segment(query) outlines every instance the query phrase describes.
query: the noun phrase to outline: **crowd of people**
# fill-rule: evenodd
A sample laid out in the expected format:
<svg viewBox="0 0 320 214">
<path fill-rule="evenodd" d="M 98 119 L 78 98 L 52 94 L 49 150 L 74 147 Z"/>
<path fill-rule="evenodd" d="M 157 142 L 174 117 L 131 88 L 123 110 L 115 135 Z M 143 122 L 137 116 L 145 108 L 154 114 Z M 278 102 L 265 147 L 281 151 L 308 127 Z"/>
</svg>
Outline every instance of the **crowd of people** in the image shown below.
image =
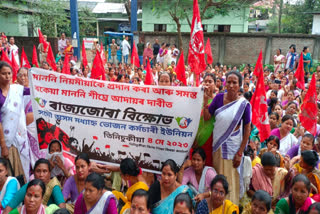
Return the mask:
<svg viewBox="0 0 320 214">
<path fill-rule="evenodd" d="M 7 63 L 0 60 L 0 144 L 1 148 L 0 169 L 0 213 L 46 214 L 57 213 L 93 214 L 98 213 L 122 214 L 147 213 L 162 214 L 166 213 L 183 214 L 235 214 L 239 213 L 250 214 L 274 213 L 279 214 L 304 213 L 320 213 L 320 183 L 319 158 L 320 146 L 319 141 L 320 125 L 317 125 L 317 136 L 310 134 L 301 124 L 298 116 L 308 88 L 311 74 L 315 74 L 317 82 L 317 93 L 320 97 L 320 66 L 312 71 L 312 59 L 307 46 L 302 51 L 305 71 L 306 89 L 302 90 L 297 87 L 294 74 L 298 66 L 299 60 L 295 45 L 291 45 L 285 57 L 279 48 L 274 57 L 274 69 L 264 68 L 264 79 L 271 133 L 266 141 L 260 141 L 259 131 L 251 122 L 252 109 L 250 103 L 251 98 L 255 90 L 257 79 L 253 72 L 253 67 L 248 65 L 240 70 L 237 66 L 231 67 L 217 63 L 213 66 L 209 64 L 199 77 L 204 93 L 202 108 L 198 130 L 194 130 L 196 136 L 190 156 L 180 168 L 172 158 L 162 163 L 160 175 L 143 171 L 134 160 L 128 157 L 122 160 L 119 167 L 100 164 L 90 159 L 87 153 L 79 153 L 73 161 L 65 155 L 62 143 L 57 138 L 51 141 L 45 152 L 39 150 L 38 136 L 30 133 L 34 126 L 27 68 L 21 67 L 17 74 L 17 82 L 12 83 L 12 67 Z M 144 44 L 141 39 L 137 45 L 141 63 L 140 68 L 127 63 L 131 47 L 126 37 L 122 46 L 117 45 L 113 39 L 110 45 L 111 55 L 105 66 L 105 74 L 107 81 L 143 85 L 146 74 L 145 65 L 149 59 L 152 65 L 153 85 L 162 86 L 195 86 L 196 81 L 188 65 L 186 68 L 187 85 L 183 85 L 176 77 L 175 68 L 180 51 L 173 45 L 158 42 Z M 61 72 L 65 55 L 73 56 L 73 47 L 63 33 L 59 43 L 59 53 L 56 58 L 57 72 Z M 10 38 L 8 44 L 6 36 L 2 34 L 1 45 L 1 54 L 7 53 L 11 57 L 16 57 L 17 48 L 14 44 L 14 38 Z M 70 65 L 71 74 L 86 78 L 90 77 L 91 65 L 78 67 L 72 59 Z M 48 70 L 52 69 L 46 61 L 46 51 L 42 44 L 39 45 L 41 68 Z M 118 62 L 115 53 L 121 48 L 125 48 L 123 56 L 125 62 Z M 94 51 L 100 50 L 99 43 L 95 42 Z M 317 121 L 320 123 L 320 110 Z"/>
</svg>

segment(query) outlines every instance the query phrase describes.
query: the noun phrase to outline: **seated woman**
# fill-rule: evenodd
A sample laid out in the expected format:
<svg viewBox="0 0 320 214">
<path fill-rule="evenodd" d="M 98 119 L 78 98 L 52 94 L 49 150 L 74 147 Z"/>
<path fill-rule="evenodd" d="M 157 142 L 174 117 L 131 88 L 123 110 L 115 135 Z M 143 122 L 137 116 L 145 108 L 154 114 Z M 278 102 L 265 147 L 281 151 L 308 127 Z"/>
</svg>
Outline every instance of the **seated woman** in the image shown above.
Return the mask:
<svg viewBox="0 0 320 214">
<path fill-rule="evenodd" d="M 274 212 L 271 209 L 271 205 L 272 199 L 270 195 L 265 191 L 261 190 L 259 190 L 255 192 L 252 198 L 252 200 L 244 209 L 242 213 L 243 214 L 270 214 Z"/>
<path fill-rule="evenodd" d="M 210 184 L 212 180 L 216 175 L 217 174 L 215 170 L 211 167 L 205 166 L 206 160 L 206 155 L 205 151 L 201 148 L 197 148 L 192 152 L 191 167 L 187 168 L 184 172 L 182 180 L 182 185 L 186 185 L 189 183 L 194 186 L 194 187 L 200 194 L 198 195 L 199 201 L 200 201 L 206 197 L 210 196 L 208 192 L 210 191 Z"/>
<path fill-rule="evenodd" d="M 56 177 L 50 179 L 50 162 L 46 159 L 42 159 L 41 157 L 35 164 L 34 169 L 34 173 L 35 179 L 39 179 L 45 183 L 46 187 L 42 201 L 42 204 L 48 206 L 52 204 L 56 204 L 57 205 L 61 208 L 66 208 L 65 203 L 61 190 L 61 186 L 59 182 Z M 28 183 L 23 186 L 20 189 L 15 195 L 13 199 L 11 200 L 7 206 L 4 211 L 4 213 L 8 213 L 13 209 L 19 206 L 23 201 L 25 197 L 27 191 Z"/>
<path fill-rule="evenodd" d="M 125 197 L 121 192 L 117 191 L 113 191 L 113 194 L 116 196 L 117 200 L 122 200 L 124 204 L 120 211 L 120 214 L 124 213 L 125 211 L 130 209 L 131 203 L 132 195 L 136 190 L 141 189 L 146 190 L 146 192 L 149 188 L 141 174 L 142 174 L 140 169 L 134 160 L 130 158 L 126 158 L 121 161 L 120 166 L 121 175 L 122 179 L 130 184 L 130 186 L 126 192 Z"/>
<path fill-rule="evenodd" d="M 174 201 L 174 208 L 173 213 L 176 214 L 194 214 L 194 212 L 192 200 L 188 193 L 181 193 L 177 195 Z"/>
<path fill-rule="evenodd" d="M 317 203 L 313 203 L 309 208 L 307 212 L 307 214 L 320 214 L 320 203 L 319 202 Z"/>
<path fill-rule="evenodd" d="M 16 178 L 14 177 L 8 176 L 8 160 L 4 159 L 5 158 L 0 158 L 0 211 L 6 208 L 8 204 L 15 195 L 18 190 L 20 189 L 20 185 Z"/>
<path fill-rule="evenodd" d="M 88 214 L 92 213 L 93 214 L 97 213 L 106 214 L 117 214 L 117 210 L 116 199 L 112 192 L 104 190 L 105 183 L 103 177 L 96 173 L 92 173 L 88 175 L 85 181 L 85 190 L 78 198 L 75 205 L 74 214 Z"/>
<path fill-rule="evenodd" d="M 211 194 L 210 198 L 206 199 L 204 199 L 199 203 L 197 207 L 196 214 L 239 214 L 239 210 L 238 206 L 234 204 L 230 201 L 226 200 L 226 196 L 229 192 L 229 185 L 224 175 L 217 175 L 212 181 L 210 186 L 211 190 Z"/>
<path fill-rule="evenodd" d="M 319 160 L 319 156 L 318 155 L 315 151 L 311 150 L 307 150 L 302 152 L 301 151 L 301 155 L 299 163 L 296 163 L 293 167 L 294 171 L 295 169 L 296 174 L 303 174 L 307 176 L 311 183 L 317 190 L 314 189 L 311 191 L 313 194 L 318 193 L 319 195 L 320 191 L 320 181 L 319 176 L 320 178 L 320 172 L 315 168 Z"/>
<path fill-rule="evenodd" d="M 288 150 L 294 146 L 298 144 L 298 139 L 292 134 L 290 132 L 292 129 L 295 123 L 295 119 L 290 115 L 286 115 L 282 117 L 281 123 L 281 127 L 279 128 L 273 129 L 270 134 L 270 136 L 273 135 L 277 136 L 280 140 L 280 146 L 279 151 L 282 156 L 285 156 Z"/>
<path fill-rule="evenodd" d="M 90 162 L 89 157 L 87 153 L 80 153 L 75 159 L 76 170 L 76 174 L 68 178 L 66 182 L 62 191 L 63 196 L 65 201 L 67 201 L 67 206 L 69 211 L 71 211 L 74 209 L 74 205 L 77 199 L 80 194 L 84 189 L 85 185 L 85 181 L 87 177 L 89 174 Z"/>
<path fill-rule="evenodd" d="M 148 200 L 149 196 L 147 191 L 142 189 L 138 189 L 133 193 L 131 201 L 131 206 L 130 210 L 127 210 L 123 213 L 126 214 L 134 214 L 138 212 L 142 214 L 146 214 L 150 213 L 150 208 L 148 205 Z"/>
<path fill-rule="evenodd" d="M 60 141 L 55 139 L 50 142 L 47 149 L 48 149 L 46 159 L 48 159 L 50 163 L 52 168 L 51 173 L 51 177 L 57 177 L 61 184 L 63 186 L 65 182 L 68 178 L 74 174 L 73 170 L 74 166 L 74 165 L 70 160 L 70 159 L 64 157 L 63 154 L 62 145 Z"/>
<path fill-rule="evenodd" d="M 314 146 L 314 141 L 315 139 L 313 135 L 308 133 L 304 135 L 301 140 L 300 145 L 296 145 L 291 148 L 287 153 L 286 156 L 287 156 L 291 159 L 290 162 L 290 167 L 291 167 L 300 160 L 300 155 L 302 151 L 311 150 L 313 150 Z"/>
<path fill-rule="evenodd" d="M 286 214 L 297 213 L 299 214 L 306 213 L 310 205 L 315 202 L 309 197 L 310 190 L 311 188 L 311 184 L 309 180 L 306 176 L 302 174 L 297 174 L 293 179 L 291 189 L 291 193 L 289 197 L 283 198 L 277 203 L 275 211 L 275 214 Z"/>
<path fill-rule="evenodd" d="M 164 213 L 169 214 L 173 214 L 174 200 L 179 193 L 186 192 L 192 196 L 191 191 L 188 186 L 184 185 L 180 185 L 177 181 L 177 174 L 180 170 L 174 160 L 169 159 L 163 163 L 161 170 L 162 174 L 161 175 L 161 181 L 155 181 L 151 186 L 149 190 L 149 200 L 148 202 L 151 209 L 151 213 L 156 214 L 162 214 Z"/>
<path fill-rule="evenodd" d="M 284 167 L 284 159 L 282 155 L 278 151 L 280 147 L 280 141 L 278 137 L 273 135 L 271 135 L 266 141 L 267 143 L 267 147 L 262 149 L 261 150 L 259 154 L 260 159 L 265 152 L 269 152 L 273 153 L 276 159 L 277 165 L 275 166 L 280 167 Z"/>
<path fill-rule="evenodd" d="M 287 170 L 285 169 L 276 167 L 277 162 L 275 156 L 270 152 L 266 152 L 262 155 L 261 162 L 262 165 L 258 164 L 253 168 L 250 189 L 247 193 L 249 197 L 253 196 L 254 192 L 258 190 L 263 190 L 265 191 L 276 200 L 279 195 L 283 192 L 285 187 L 284 184 L 283 180 L 287 174 Z"/>
<path fill-rule="evenodd" d="M 50 214 L 59 209 L 58 205 L 52 204 L 48 206 L 43 205 L 42 200 L 44 199 L 44 195 L 46 191 L 46 187 L 44 182 L 39 179 L 34 179 L 28 183 L 26 190 L 26 193 L 24 199 L 24 205 L 21 207 L 13 209 L 9 214 L 35 214 L 33 213 L 42 214 Z"/>
</svg>

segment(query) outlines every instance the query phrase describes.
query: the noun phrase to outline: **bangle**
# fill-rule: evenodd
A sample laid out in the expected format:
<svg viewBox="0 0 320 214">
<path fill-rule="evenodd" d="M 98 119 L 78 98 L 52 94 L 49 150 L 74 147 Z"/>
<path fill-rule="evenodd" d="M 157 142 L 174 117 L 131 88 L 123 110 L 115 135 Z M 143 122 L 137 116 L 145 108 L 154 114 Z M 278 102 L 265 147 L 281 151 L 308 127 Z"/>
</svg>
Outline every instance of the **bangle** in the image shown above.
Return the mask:
<svg viewBox="0 0 320 214">
<path fill-rule="evenodd" d="M 242 157 L 242 153 L 239 152 L 239 150 L 236 154 L 240 157 Z"/>
<path fill-rule="evenodd" d="M 211 191 L 209 191 L 209 197 L 211 197 Z"/>
</svg>

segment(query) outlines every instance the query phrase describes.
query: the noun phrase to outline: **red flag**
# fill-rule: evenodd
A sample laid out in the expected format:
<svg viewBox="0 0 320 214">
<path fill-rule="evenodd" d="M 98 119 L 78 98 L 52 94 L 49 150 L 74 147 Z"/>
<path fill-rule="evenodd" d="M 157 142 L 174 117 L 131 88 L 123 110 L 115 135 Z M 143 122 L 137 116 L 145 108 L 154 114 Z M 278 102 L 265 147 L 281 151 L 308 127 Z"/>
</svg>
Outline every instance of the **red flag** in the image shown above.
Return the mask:
<svg viewBox="0 0 320 214">
<path fill-rule="evenodd" d="M 68 74 L 70 75 L 71 74 L 70 71 L 69 57 L 70 56 L 66 55 L 64 61 L 63 67 L 61 73 Z"/>
<path fill-rule="evenodd" d="M 1 61 L 5 61 L 6 62 L 11 66 L 12 66 L 12 63 L 8 56 L 6 51 L 2 51 L 1 60 Z"/>
<path fill-rule="evenodd" d="M 43 44 L 43 47 L 45 51 L 46 51 L 48 47 L 48 43 L 46 42 L 42 33 L 40 29 L 38 29 L 39 41 L 39 43 Z"/>
<path fill-rule="evenodd" d="M 131 56 L 131 64 L 135 65 L 136 67 L 140 67 L 139 57 L 135 43 L 134 41 L 133 44 Z"/>
<path fill-rule="evenodd" d="M 317 128 L 317 115 L 318 111 L 317 104 L 317 98 L 316 85 L 315 74 L 313 74 L 312 79 L 310 83 L 309 88 L 305 96 L 303 103 L 301 107 L 301 113 L 299 116 L 302 126 L 314 136 L 316 136 Z"/>
<path fill-rule="evenodd" d="M 31 67 L 28 61 L 25 51 L 24 52 L 24 47 L 22 47 L 21 60 L 21 67 L 25 67 L 29 69 L 31 68 Z"/>
<path fill-rule="evenodd" d="M 55 60 L 51 46 L 50 42 L 49 44 L 49 47 L 47 57 L 46 59 L 48 63 L 55 72 L 57 69 L 56 65 Z"/>
<path fill-rule="evenodd" d="M 149 60 L 147 61 L 146 76 L 144 82 L 145 85 L 152 85 L 153 81 L 153 77 L 151 68 Z"/>
<path fill-rule="evenodd" d="M 205 54 L 207 54 L 207 62 L 208 64 L 212 64 L 213 62 L 212 50 L 211 49 L 210 39 L 208 37 L 207 43 L 205 49 Z"/>
<path fill-rule="evenodd" d="M 179 80 L 186 86 L 187 84 L 185 72 L 185 71 L 184 54 L 182 50 L 180 56 L 180 57 L 175 70 L 177 77 L 178 81 Z"/>
<path fill-rule="evenodd" d="M 256 88 L 251 100 L 252 112 L 252 123 L 256 126 L 259 131 L 261 142 L 262 142 L 269 137 L 270 133 L 270 128 L 268 116 L 268 110 L 266 96 L 264 81 L 263 73 L 262 56 L 262 50 L 261 50 L 258 58 L 254 72 L 254 75 L 256 75 L 258 80 L 257 81 Z"/>
<path fill-rule="evenodd" d="M 106 65 L 106 60 L 104 51 L 103 46 L 103 45 L 101 42 L 100 49 L 101 59 L 104 67 L 105 63 Z"/>
<path fill-rule="evenodd" d="M 303 54 L 301 51 L 299 62 L 298 67 L 294 75 L 296 77 L 297 81 L 296 86 L 299 88 L 304 90 L 305 89 L 305 85 L 303 84 L 305 84 L 304 75 L 305 72 L 304 71 Z"/>
<path fill-rule="evenodd" d="M 82 43 L 82 61 L 84 68 L 88 65 L 86 53 L 84 41 Z"/>
<path fill-rule="evenodd" d="M 15 57 L 12 57 L 12 83 L 16 83 L 15 82 L 17 78 L 17 74 L 19 69 L 19 66 L 15 59 Z"/>
<path fill-rule="evenodd" d="M 33 45 L 33 50 L 32 61 L 32 65 L 38 67 L 39 67 L 38 62 L 37 53 L 35 45 Z"/>
<path fill-rule="evenodd" d="M 101 57 L 101 56 L 98 50 L 96 51 L 96 55 L 94 59 L 92 68 L 91 73 L 91 79 L 93 79 L 106 80 L 106 79 L 103 63 Z"/>
<path fill-rule="evenodd" d="M 199 74 L 206 69 L 206 65 L 204 51 L 204 43 L 203 30 L 200 15 L 198 3 L 198 0 L 194 0 L 193 7 L 193 17 L 192 21 L 191 30 L 190 40 L 189 47 L 188 64 L 190 65 L 191 69 L 195 74 Z"/>
</svg>

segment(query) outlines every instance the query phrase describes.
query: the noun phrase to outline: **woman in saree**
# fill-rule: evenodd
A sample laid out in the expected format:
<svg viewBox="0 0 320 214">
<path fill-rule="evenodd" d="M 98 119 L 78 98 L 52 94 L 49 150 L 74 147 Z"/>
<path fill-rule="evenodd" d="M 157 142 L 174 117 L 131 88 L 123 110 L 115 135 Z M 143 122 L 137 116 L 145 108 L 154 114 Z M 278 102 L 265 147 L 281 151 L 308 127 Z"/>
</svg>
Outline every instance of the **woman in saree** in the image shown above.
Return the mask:
<svg viewBox="0 0 320 214">
<path fill-rule="evenodd" d="M 67 206 L 68 210 L 73 211 L 74 207 L 74 205 L 78 197 L 83 191 L 85 187 L 85 181 L 88 175 L 89 175 L 90 163 L 89 157 L 87 153 L 81 153 L 75 158 L 76 174 L 74 175 L 69 177 L 65 183 L 62 193 L 65 201 L 67 202 Z"/>
<path fill-rule="evenodd" d="M 212 166 L 212 149 L 213 135 L 213 131 L 215 120 L 212 116 L 209 120 L 205 121 L 203 116 L 204 112 L 202 111 L 199 123 L 199 125 L 197 133 L 195 140 L 195 146 L 204 149 L 204 150 L 206 154 L 206 158 L 205 162 L 206 166 Z M 212 73 L 206 73 L 203 79 L 203 86 L 207 88 L 208 100 L 208 102 L 204 103 L 204 106 L 212 104 L 211 103 L 215 96 L 215 88 L 216 78 L 214 74 Z"/>
<path fill-rule="evenodd" d="M 8 204 L 15 195 L 15 193 L 19 190 L 20 186 L 19 182 L 18 181 L 15 177 L 8 176 L 8 161 L 5 159 L 0 157 L 0 212 L 7 207 Z"/>
<path fill-rule="evenodd" d="M 273 214 L 271 207 L 272 198 L 271 197 L 266 191 L 263 190 L 259 190 L 255 192 L 250 203 L 246 206 L 245 206 L 243 211 L 242 214 Z"/>
<path fill-rule="evenodd" d="M 52 168 L 51 173 L 51 177 L 57 177 L 57 178 L 63 187 L 65 182 L 70 176 L 71 176 L 75 173 L 73 171 L 74 165 L 69 158 L 63 156 L 63 148 L 62 143 L 58 140 L 55 139 L 50 142 L 48 146 L 47 157 L 50 163 Z"/>
<path fill-rule="evenodd" d="M 304 68 L 305 72 L 310 72 L 312 67 L 312 58 L 308 47 L 304 47 L 303 50 L 303 58 Z"/>
<path fill-rule="evenodd" d="M 289 48 L 289 51 L 286 56 L 286 60 L 285 64 L 286 64 L 285 68 L 287 69 L 294 70 L 296 66 L 296 59 L 297 55 L 296 50 L 296 45 L 292 44 Z"/>
<path fill-rule="evenodd" d="M 226 196 L 229 192 L 229 185 L 225 176 L 223 175 L 217 175 L 212 181 L 210 187 L 211 185 L 211 194 L 210 198 L 204 199 L 199 203 L 197 207 L 196 214 L 239 214 L 239 209 L 237 205 L 226 199 Z"/>
<path fill-rule="evenodd" d="M 188 193 L 181 193 L 175 198 L 174 203 L 174 208 L 173 213 L 176 214 L 194 214 L 194 212 L 192 200 Z"/>
<path fill-rule="evenodd" d="M 242 156 L 249 139 L 251 128 L 251 105 L 244 97 L 240 97 L 238 92 L 242 83 L 242 77 L 240 73 L 232 71 L 226 74 L 226 86 L 227 92 L 216 95 L 211 104 L 209 105 L 204 105 L 203 114 L 204 112 L 204 120 L 209 120 L 213 115 L 216 121 L 213 131 L 213 166 L 218 174 L 222 174 L 227 176 L 228 182 L 231 187 L 232 191 L 228 198 L 238 205 L 240 199 L 244 193 L 242 173 L 243 171 Z M 208 87 L 204 87 L 204 103 L 208 103 L 209 98 L 213 95 L 209 93 Z"/>
<path fill-rule="evenodd" d="M 74 214 L 111 214 L 117 214 L 117 210 L 116 199 L 112 192 L 104 190 L 105 183 L 104 178 L 100 175 L 96 173 L 90 173 L 86 179 L 85 184 L 85 189 L 83 193 L 79 196 L 76 202 L 75 207 Z"/>
<path fill-rule="evenodd" d="M 294 146 L 298 144 L 298 140 L 294 135 L 290 133 L 295 122 L 294 123 L 294 118 L 290 115 L 286 115 L 282 117 L 281 123 L 281 127 L 279 128 L 273 129 L 270 134 L 270 136 L 272 135 L 277 136 L 280 140 L 280 146 L 279 151 L 282 156 L 285 156 L 288 150 Z"/>
<path fill-rule="evenodd" d="M 152 65 L 151 61 L 153 58 L 153 51 L 151 47 L 151 43 L 148 42 L 145 49 L 144 48 L 143 57 L 143 65 L 146 66 L 147 66 L 147 62 L 149 59 L 150 65 Z"/>
<path fill-rule="evenodd" d="M 177 165 L 173 159 L 169 159 L 163 163 L 161 170 L 162 174 L 161 175 L 161 181 L 155 181 L 150 187 L 149 192 L 149 200 L 148 202 L 151 209 L 151 213 L 156 214 L 161 214 L 165 213 L 169 214 L 173 214 L 174 200 L 177 195 L 181 193 L 188 193 L 193 198 L 191 191 L 188 186 L 184 185 L 180 185 L 177 181 L 177 176 L 179 169 Z"/>
<path fill-rule="evenodd" d="M 277 49 L 276 51 L 276 55 L 274 57 L 274 73 L 276 73 L 283 70 L 285 61 L 285 56 L 281 54 L 281 49 Z"/>
<path fill-rule="evenodd" d="M 277 161 L 273 153 L 269 152 L 266 152 L 262 155 L 261 160 L 261 166 L 260 164 L 256 164 L 252 171 L 252 175 L 250 187 L 249 191 L 247 193 L 249 197 L 252 197 L 257 190 L 262 190 L 266 191 L 269 195 L 273 197 L 273 203 L 275 204 L 276 201 L 278 197 L 285 189 L 284 183 L 284 179 L 287 174 L 287 170 L 283 168 L 278 168 L 277 165 Z"/>
<path fill-rule="evenodd" d="M 260 159 L 265 152 L 269 152 L 273 153 L 273 154 L 276 159 L 277 164 L 275 165 L 278 167 L 284 167 L 284 159 L 282 155 L 278 151 L 280 147 L 280 141 L 278 137 L 273 135 L 271 135 L 266 141 L 266 148 L 261 149 L 259 155 Z"/>
<path fill-rule="evenodd" d="M 44 60 L 45 62 L 47 57 L 49 46 L 49 42 L 47 42 L 47 35 L 43 35 L 44 41 L 44 42 L 48 44 L 47 45 L 46 49 L 44 48 L 43 43 L 39 43 L 38 48 L 39 52 L 39 56 L 40 62 L 41 64 Z"/>
<path fill-rule="evenodd" d="M 317 163 L 319 161 L 319 157 L 316 151 L 311 150 L 301 151 L 301 155 L 299 163 L 297 163 L 293 166 L 293 170 L 294 168 L 296 174 L 303 174 L 307 176 L 311 183 L 313 188 L 311 192 L 313 194 L 319 194 L 320 190 L 320 174 L 319 170 L 316 169 Z"/>
<path fill-rule="evenodd" d="M 24 174 L 27 181 L 29 177 L 30 162 L 29 147 L 26 124 L 26 118 L 24 110 L 24 96 L 30 95 L 30 90 L 18 84 L 11 84 L 12 80 L 12 69 L 10 65 L 6 62 L 0 61 L 0 105 L 1 109 L 0 120 L 0 137 L 1 157 L 9 159 L 13 167 L 15 176 Z"/>
<path fill-rule="evenodd" d="M 283 198 L 277 203 L 275 211 L 275 214 L 289 214 L 293 213 L 298 214 L 303 214 L 307 213 L 307 211 L 310 205 L 314 203 L 313 198 L 312 200 L 309 196 L 311 185 L 310 181 L 306 176 L 302 174 L 299 174 L 293 178 L 291 189 L 291 193 L 289 197 Z"/>
<path fill-rule="evenodd" d="M 184 171 L 182 181 L 182 185 L 186 185 L 189 183 L 200 193 L 195 198 L 196 201 L 200 201 L 207 197 L 209 197 L 210 185 L 210 184 L 212 180 L 216 175 L 217 174 L 215 170 L 211 167 L 205 166 L 206 155 L 204 150 L 202 148 L 198 148 L 192 151 L 191 167 L 190 167 L 185 170 Z"/>
<path fill-rule="evenodd" d="M 147 191 L 149 188 L 144 179 L 142 175 L 142 172 L 133 159 L 129 158 L 126 158 L 121 161 L 120 166 L 120 170 L 122 179 L 127 182 L 130 186 L 127 191 L 125 195 L 118 191 L 113 191 L 113 193 L 116 197 L 119 202 L 120 198 L 124 203 L 124 206 L 120 209 L 120 214 L 122 214 L 127 211 L 125 210 L 130 210 L 131 204 L 132 196 L 135 191 L 139 189 L 142 189 Z"/>
<path fill-rule="evenodd" d="M 67 45 L 63 53 L 65 56 L 65 57 L 68 56 L 69 58 L 70 60 L 72 56 L 73 56 L 74 50 L 74 49 L 72 45 L 71 46 L 71 42 L 68 38 L 66 41 L 66 45 Z"/>
<path fill-rule="evenodd" d="M 27 185 L 26 194 L 24 198 L 24 204 L 22 207 L 16 208 L 9 213 L 10 214 L 35 214 L 33 213 L 42 214 L 51 214 L 60 208 L 56 204 L 52 204 L 48 206 L 42 204 L 42 200 L 43 200 L 46 189 L 45 183 L 39 179 L 34 179 Z"/>
<path fill-rule="evenodd" d="M 61 208 L 66 208 L 65 203 L 61 190 L 61 186 L 59 182 L 55 177 L 51 179 L 50 178 L 50 163 L 48 160 L 44 159 L 39 159 L 35 164 L 34 169 L 34 173 L 35 179 L 40 179 L 45 185 L 46 186 L 44 194 L 42 200 L 41 200 L 43 205 L 50 206 L 51 204 L 55 204 L 59 206 Z M 27 188 L 29 184 L 30 183 L 28 183 L 23 186 L 20 189 L 15 195 L 15 197 L 11 200 L 6 208 L 5 207 L 4 214 L 8 214 L 11 210 L 16 208 L 23 202 L 27 192 Z"/>
<path fill-rule="evenodd" d="M 135 213 L 142 214 L 148 214 L 150 213 L 150 209 L 148 203 L 148 199 L 149 197 L 148 192 L 142 189 L 138 189 L 133 193 L 131 201 L 131 206 L 130 211 L 124 213 L 127 214 L 137 214 Z"/>
</svg>

